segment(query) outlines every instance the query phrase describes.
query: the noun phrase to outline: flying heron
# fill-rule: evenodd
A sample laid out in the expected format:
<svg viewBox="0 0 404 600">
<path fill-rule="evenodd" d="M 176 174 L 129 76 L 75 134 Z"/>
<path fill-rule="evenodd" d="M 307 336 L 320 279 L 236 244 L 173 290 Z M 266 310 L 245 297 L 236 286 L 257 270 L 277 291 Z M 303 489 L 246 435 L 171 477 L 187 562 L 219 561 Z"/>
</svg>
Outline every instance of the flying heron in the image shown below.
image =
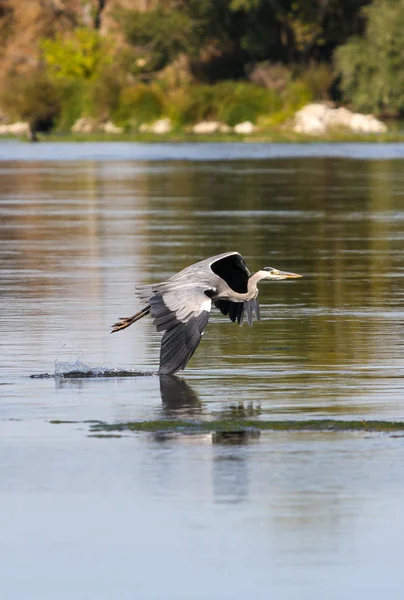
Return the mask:
<svg viewBox="0 0 404 600">
<path fill-rule="evenodd" d="M 142 310 L 129 317 L 122 317 L 112 327 L 112 333 L 122 330 L 149 314 L 154 318 L 153 323 L 158 331 L 164 331 L 161 344 L 159 375 L 171 374 L 184 369 L 198 346 L 209 318 L 212 302 L 222 313 L 241 326 L 245 317 L 249 326 L 253 324 L 253 312 L 258 322 L 260 319 L 257 283 L 262 280 L 269 280 L 273 281 L 303 277 L 297 274 L 266 267 L 253 274 L 249 271 L 243 258 L 238 252 L 227 252 L 198 262 L 187 267 L 166 281 L 150 285 L 143 285 L 136 288 L 137 295 L 147 304 Z"/>
</svg>

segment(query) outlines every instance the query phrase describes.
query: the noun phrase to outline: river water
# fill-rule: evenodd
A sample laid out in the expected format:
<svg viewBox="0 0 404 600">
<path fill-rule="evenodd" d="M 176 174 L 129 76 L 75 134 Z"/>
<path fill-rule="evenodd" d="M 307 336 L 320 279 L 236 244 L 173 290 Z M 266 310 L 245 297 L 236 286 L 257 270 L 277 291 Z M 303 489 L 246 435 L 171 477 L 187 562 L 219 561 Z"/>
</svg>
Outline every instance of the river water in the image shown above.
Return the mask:
<svg viewBox="0 0 404 600">
<path fill-rule="evenodd" d="M 210 433 L 169 435 L 113 429 L 114 424 L 132 422 L 165 423 L 179 419 L 209 422 L 232 418 L 262 421 L 322 419 L 404 421 L 403 295 L 404 271 L 404 146 L 400 144 L 155 144 L 26 144 L 2 141 L 0 153 L 0 599 L 147 599 L 159 600 L 269 598 L 277 600 L 399 596 L 404 582 L 401 559 L 404 530 L 404 438 L 399 434 L 340 431 L 262 431 L 260 435 L 226 444 Z M 303 274 L 303 280 L 260 284 L 262 323 L 240 329 L 215 310 L 193 359 L 182 376 L 161 382 L 157 375 L 160 336 L 147 318 L 127 330 L 109 336 L 111 323 L 141 308 L 133 293 L 136 284 L 161 281 L 192 262 L 229 250 L 239 250 L 252 272 L 266 265 Z M 76 369 L 97 374 L 132 371 L 132 377 L 63 377 Z M 93 420 L 113 427 L 103 433 L 94 430 Z"/>
</svg>

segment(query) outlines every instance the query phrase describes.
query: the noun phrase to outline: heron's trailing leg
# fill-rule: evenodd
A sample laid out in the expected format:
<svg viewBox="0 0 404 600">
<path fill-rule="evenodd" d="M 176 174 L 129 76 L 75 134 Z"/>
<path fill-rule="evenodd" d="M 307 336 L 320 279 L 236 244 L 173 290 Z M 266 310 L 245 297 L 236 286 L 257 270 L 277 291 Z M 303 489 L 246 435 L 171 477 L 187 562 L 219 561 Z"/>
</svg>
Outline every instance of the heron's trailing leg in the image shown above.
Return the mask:
<svg viewBox="0 0 404 600">
<path fill-rule="evenodd" d="M 146 306 L 145 308 L 133 315 L 129 317 L 122 317 L 114 324 L 113 324 L 111 333 L 119 331 L 128 327 L 134 323 L 150 313 L 150 306 Z"/>
</svg>

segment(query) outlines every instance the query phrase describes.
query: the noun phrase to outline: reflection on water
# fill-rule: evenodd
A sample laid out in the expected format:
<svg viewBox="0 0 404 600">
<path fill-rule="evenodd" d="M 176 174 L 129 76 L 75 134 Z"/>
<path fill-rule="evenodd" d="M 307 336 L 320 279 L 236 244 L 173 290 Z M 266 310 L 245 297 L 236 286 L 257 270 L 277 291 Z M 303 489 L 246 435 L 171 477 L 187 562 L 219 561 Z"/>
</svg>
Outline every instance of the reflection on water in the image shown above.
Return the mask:
<svg viewBox="0 0 404 600">
<path fill-rule="evenodd" d="M 159 375 L 160 385 L 160 390 L 163 407 L 169 415 L 172 411 L 177 416 L 179 411 L 184 410 L 189 414 L 201 411 L 201 402 L 196 393 L 188 383 L 183 379 L 173 375 Z"/>
<path fill-rule="evenodd" d="M 129 160 L 132 146 L 125 146 L 121 160 L 98 147 L 89 160 L 71 160 L 89 148 L 67 146 L 41 147 L 36 161 L 27 155 L 0 164 L 0 429 L 0 514 L 8 515 L 2 527 L 0 596 L 18 598 L 145 598 L 192 598 L 342 598 L 351 590 L 369 598 L 400 589 L 402 533 L 403 438 L 377 434 L 321 432 L 262 432 L 260 438 L 228 439 L 207 435 L 162 437 L 123 431 L 120 438 L 91 437 L 88 421 L 119 422 L 194 419 L 404 419 L 403 304 L 404 251 L 403 160 L 354 160 L 313 155 L 313 146 L 299 146 L 299 156 L 269 160 L 247 159 L 248 145 L 242 146 L 243 160 L 230 160 L 240 149 L 225 145 L 212 149 L 211 159 L 192 146 L 195 162 L 178 160 L 187 147 L 151 146 L 136 149 L 138 161 Z M 110 325 L 118 315 L 136 311 L 135 284 L 162 280 L 190 263 L 227 250 L 240 250 L 252 271 L 268 265 L 305 275 L 296 283 L 261 284 L 262 323 L 240 329 L 217 311 L 211 317 L 204 338 L 183 377 L 156 377 L 160 338 L 146 318 L 125 332 L 110 336 Z M 78 362 L 99 373 L 128 369 L 148 376 L 30 379 L 31 375 Z M 360 151 L 376 158 L 384 146 L 362 146 Z M 251 147 L 250 156 L 262 157 L 263 147 Z M 163 151 L 177 161 L 160 160 Z M 398 157 L 403 148 L 388 149 Z"/>
</svg>

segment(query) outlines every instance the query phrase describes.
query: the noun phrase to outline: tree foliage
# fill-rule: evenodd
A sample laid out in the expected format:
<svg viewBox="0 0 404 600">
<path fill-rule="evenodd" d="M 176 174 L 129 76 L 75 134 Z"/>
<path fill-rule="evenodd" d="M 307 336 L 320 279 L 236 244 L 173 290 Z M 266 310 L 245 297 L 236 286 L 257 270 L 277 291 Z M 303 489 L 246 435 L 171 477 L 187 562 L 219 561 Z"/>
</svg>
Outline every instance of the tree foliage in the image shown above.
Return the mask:
<svg viewBox="0 0 404 600">
<path fill-rule="evenodd" d="M 44 61 L 47 67 L 49 74 L 55 78 L 69 80 L 87 80 L 98 75 L 103 68 L 112 63 L 111 44 L 96 31 L 90 29 L 78 28 L 69 36 L 61 34 L 56 35 L 54 39 L 43 39 L 40 45 L 42 50 Z"/>
<path fill-rule="evenodd" d="M 180 53 L 192 53 L 196 33 L 191 20 L 187 15 L 177 10 L 158 9 L 146 12 L 129 11 L 125 12 L 121 21 L 128 40 L 136 50 L 135 57 L 134 71 L 152 72 L 162 69 L 175 59 Z"/>
<path fill-rule="evenodd" d="M 174 2 L 156 2 L 157 7 L 144 12 L 126 10 L 121 13 L 120 21 L 130 44 L 137 49 L 139 65 L 144 64 L 144 69 L 150 71 L 162 68 L 182 52 L 192 57 L 196 75 L 206 74 L 206 69 L 198 68 L 198 62 L 219 72 L 216 76 L 211 74 L 209 79 L 233 78 L 243 76 L 246 65 L 265 60 L 285 63 L 298 62 L 308 65 L 312 60 L 322 61 L 329 60 L 336 46 L 346 41 L 349 36 L 361 31 L 362 21 L 360 9 L 367 4 L 368 0 L 347 0 L 342 3 L 336 0 L 287 0 L 281 3 L 274 0 L 178 0 Z M 220 61 L 225 64 L 218 70 Z"/>
<path fill-rule="evenodd" d="M 51 80 L 41 71 L 34 71 L 22 77 L 9 76 L 6 80 L 6 84 L 0 95 L 0 102 L 2 107 L 11 117 L 29 122 L 32 131 L 41 130 L 49 130 L 53 125 L 60 111 L 60 92 Z"/>
<path fill-rule="evenodd" d="M 147 85 L 140 83 L 140 84 L 128 86 L 122 92 L 119 105 L 114 116 L 117 122 L 123 124 L 132 121 L 138 124 L 151 122 L 157 119 L 162 115 L 164 107 L 164 94 L 157 86 L 151 85 Z"/>
<path fill-rule="evenodd" d="M 47 38 L 39 41 L 40 59 L 25 82 L 25 71 L 14 66 L 12 85 L 19 95 L 15 105 L 3 94 L 6 111 L 30 120 L 41 119 L 67 130 L 79 116 L 90 116 L 100 123 L 111 118 L 126 128 L 167 116 L 180 126 L 204 119 L 220 120 L 231 125 L 244 120 L 262 123 L 282 122 L 308 101 L 340 98 L 339 81 L 346 98 L 361 110 L 402 112 L 404 107 L 404 72 L 401 67 L 404 50 L 404 0 L 241 0 L 154 0 L 143 4 L 146 10 L 121 9 L 113 14 L 117 23 L 102 24 L 106 0 L 97 0 L 92 20 L 87 18 L 86 26 L 76 27 L 85 20 L 75 12 L 74 28 L 50 28 Z M 0 51 L 2 34 L 12 31 L 9 7 L 11 0 L 0 0 Z M 36 86 L 30 81 L 37 78 Z"/>
<path fill-rule="evenodd" d="M 123 77 L 120 64 L 112 65 L 115 59 L 114 46 L 111 39 L 103 37 L 98 31 L 86 28 L 78 28 L 69 35 L 58 34 L 52 39 L 42 39 L 40 43 L 45 70 L 45 76 L 59 89 L 61 101 L 61 109 L 57 119 L 57 125 L 63 129 L 71 127 L 77 118 L 83 115 L 91 116 L 100 121 L 108 118 L 110 114 L 116 110 L 118 105 Z"/>
<path fill-rule="evenodd" d="M 404 111 L 404 72 L 402 67 L 404 59 L 404 0 L 376 0 L 364 11 L 367 18 L 365 33 L 363 37 L 354 37 L 336 50 L 335 57 L 336 68 L 341 77 L 341 87 L 347 99 L 358 109 L 380 112 L 400 113 Z"/>
</svg>

